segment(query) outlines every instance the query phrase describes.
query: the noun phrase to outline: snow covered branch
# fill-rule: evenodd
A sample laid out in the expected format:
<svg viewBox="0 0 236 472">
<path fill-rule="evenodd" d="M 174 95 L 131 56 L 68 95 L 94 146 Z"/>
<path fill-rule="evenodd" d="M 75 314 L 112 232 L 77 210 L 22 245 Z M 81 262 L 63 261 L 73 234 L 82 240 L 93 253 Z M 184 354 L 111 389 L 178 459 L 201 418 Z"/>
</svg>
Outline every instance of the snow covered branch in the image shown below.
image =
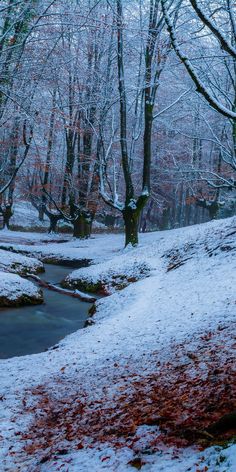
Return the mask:
<svg viewBox="0 0 236 472">
<path fill-rule="evenodd" d="M 185 67 L 188 73 L 192 79 L 196 86 L 196 91 L 202 95 L 206 99 L 210 106 L 224 116 L 231 119 L 236 120 L 236 112 L 228 108 L 217 100 L 212 94 L 208 87 L 205 84 L 200 77 L 195 68 L 192 64 L 187 55 L 182 52 L 179 46 L 175 32 L 175 29 L 171 18 L 166 7 L 167 0 L 161 0 L 164 15 L 173 48 L 176 54 Z"/>
<path fill-rule="evenodd" d="M 236 59 L 236 50 L 233 46 L 224 36 L 216 25 L 200 6 L 197 0 L 189 0 L 191 4 L 198 16 L 202 21 L 211 31 L 218 40 L 222 49 L 224 49 L 228 54 L 232 56 L 233 59 Z"/>
</svg>

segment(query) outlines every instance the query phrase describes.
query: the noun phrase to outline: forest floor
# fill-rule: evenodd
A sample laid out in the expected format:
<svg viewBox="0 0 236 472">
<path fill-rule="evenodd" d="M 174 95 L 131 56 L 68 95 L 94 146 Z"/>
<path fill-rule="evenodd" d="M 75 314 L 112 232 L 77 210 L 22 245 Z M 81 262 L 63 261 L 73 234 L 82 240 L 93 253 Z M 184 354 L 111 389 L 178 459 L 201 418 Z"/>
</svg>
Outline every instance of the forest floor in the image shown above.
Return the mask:
<svg viewBox="0 0 236 472">
<path fill-rule="evenodd" d="M 232 472 L 236 470 L 236 365 L 235 361 L 236 335 L 236 217 L 181 229 L 141 235 L 139 247 L 132 249 L 122 249 L 123 235 L 98 235 L 90 240 L 61 242 L 64 237 L 52 238 L 38 234 L 1 232 L 1 247 L 10 247 L 40 259 L 76 260 L 83 259 L 93 261 L 91 266 L 74 271 L 64 282 L 65 286 L 100 290 L 109 295 L 97 301 L 89 327 L 69 335 L 51 350 L 40 354 L 0 361 L 0 470 L 4 472 L 85 472 L 89 470 L 126 472 L 139 469 L 145 472 Z"/>
</svg>

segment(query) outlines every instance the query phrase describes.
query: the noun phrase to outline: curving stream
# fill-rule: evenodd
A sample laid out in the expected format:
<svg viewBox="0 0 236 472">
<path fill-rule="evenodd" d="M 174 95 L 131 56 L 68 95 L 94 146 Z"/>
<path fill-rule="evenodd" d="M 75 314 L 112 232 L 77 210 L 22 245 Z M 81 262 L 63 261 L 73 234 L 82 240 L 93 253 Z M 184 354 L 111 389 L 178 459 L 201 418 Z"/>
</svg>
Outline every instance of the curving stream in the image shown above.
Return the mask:
<svg viewBox="0 0 236 472">
<path fill-rule="evenodd" d="M 16 308 L 0 308 L 0 358 L 2 359 L 30 354 L 39 353 L 54 345 L 60 340 L 69 334 L 84 326 L 91 304 L 79 300 L 50 290 L 44 289 L 44 303 L 41 305 L 35 305 Z M 74 269 L 68 266 L 45 264 L 45 271 L 40 278 L 52 283 L 58 284 L 63 278 Z"/>
</svg>

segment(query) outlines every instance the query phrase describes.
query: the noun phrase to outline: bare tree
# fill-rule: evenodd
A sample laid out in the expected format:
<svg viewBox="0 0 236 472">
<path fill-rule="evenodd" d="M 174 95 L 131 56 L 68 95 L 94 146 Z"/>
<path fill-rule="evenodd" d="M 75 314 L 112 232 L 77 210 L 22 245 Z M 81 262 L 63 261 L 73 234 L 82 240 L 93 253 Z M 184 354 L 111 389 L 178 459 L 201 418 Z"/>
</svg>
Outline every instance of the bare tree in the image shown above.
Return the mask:
<svg viewBox="0 0 236 472">
<path fill-rule="evenodd" d="M 130 158 L 128 147 L 128 115 L 127 111 L 128 105 L 125 75 L 124 58 L 124 20 L 122 0 L 117 0 L 116 4 L 117 46 L 117 58 L 119 101 L 119 118 L 121 161 L 125 185 L 125 199 L 124 204 L 120 202 L 117 195 L 115 181 L 113 185 L 113 195 L 109 195 L 105 190 L 106 186 L 106 158 L 100 161 L 101 194 L 104 200 L 110 205 L 121 212 L 123 216 L 125 228 L 125 245 L 130 244 L 134 246 L 138 243 L 138 231 L 140 215 L 150 196 L 150 179 L 152 148 L 152 131 L 154 116 L 155 101 L 161 73 L 165 64 L 168 51 L 168 44 L 162 43 L 162 54 L 158 56 L 157 46 L 163 27 L 163 18 L 159 8 L 160 4 L 158 0 L 150 0 L 149 10 L 148 29 L 144 51 L 144 79 L 139 92 L 139 101 L 141 101 L 141 112 L 143 123 L 143 129 L 139 131 L 143 138 L 142 173 L 142 182 L 141 191 L 137 197 L 135 189 L 133 174 L 133 162 Z M 108 147 L 106 155 L 107 158 L 112 148 L 112 140 Z"/>
</svg>

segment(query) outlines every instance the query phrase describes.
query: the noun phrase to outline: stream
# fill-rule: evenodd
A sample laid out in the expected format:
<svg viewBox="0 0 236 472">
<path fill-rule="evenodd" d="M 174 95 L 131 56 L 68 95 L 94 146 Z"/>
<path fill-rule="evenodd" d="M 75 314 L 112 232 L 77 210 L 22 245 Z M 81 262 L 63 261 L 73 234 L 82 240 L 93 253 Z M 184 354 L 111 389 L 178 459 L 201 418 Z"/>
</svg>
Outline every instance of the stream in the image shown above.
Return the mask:
<svg viewBox="0 0 236 472">
<path fill-rule="evenodd" d="M 83 327 L 88 316 L 88 311 L 91 304 L 51 290 L 43 289 L 44 295 L 44 303 L 41 305 L 33 305 L 16 308 L 0 308 L 0 359 L 4 359 L 16 356 L 20 356 L 42 352 L 51 347 L 67 335 Z M 40 274 L 40 278 L 52 283 L 57 284 L 71 272 L 74 267 L 59 265 L 45 264 L 45 273 Z"/>
</svg>

